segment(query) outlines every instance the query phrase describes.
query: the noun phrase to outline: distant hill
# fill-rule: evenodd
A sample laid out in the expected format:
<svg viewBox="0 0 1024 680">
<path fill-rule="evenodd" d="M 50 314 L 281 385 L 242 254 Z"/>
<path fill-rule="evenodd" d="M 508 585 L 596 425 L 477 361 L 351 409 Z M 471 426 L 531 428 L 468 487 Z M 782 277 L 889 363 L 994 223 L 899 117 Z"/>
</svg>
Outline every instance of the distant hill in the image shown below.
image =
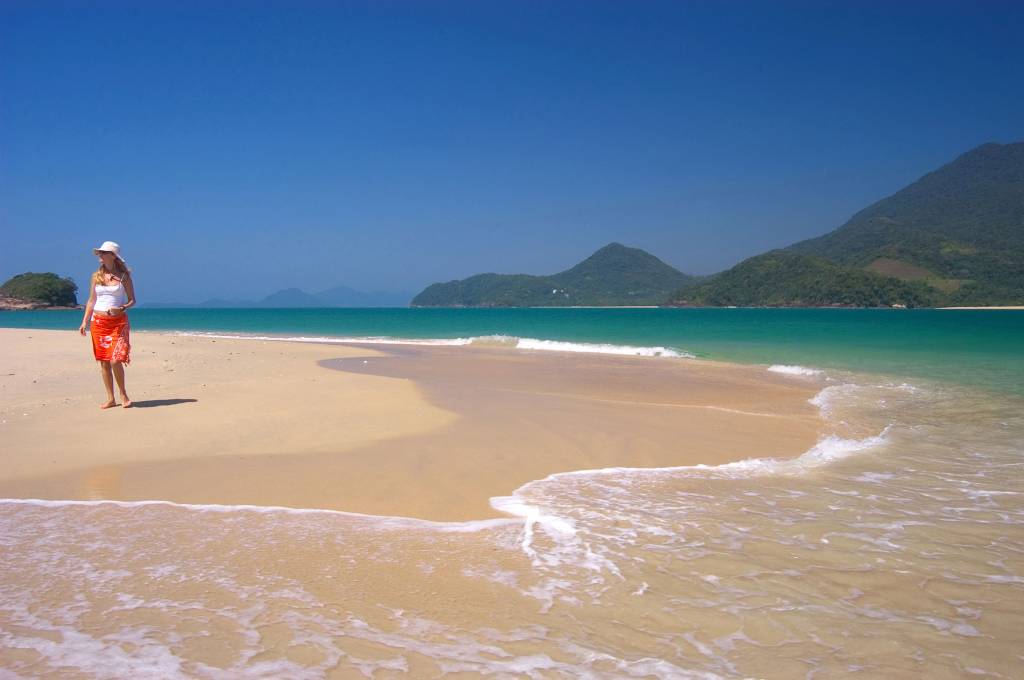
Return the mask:
<svg viewBox="0 0 1024 680">
<path fill-rule="evenodd" d="M 1024 143 L 981 145 L 892 195 L 860 211 L 845 224 L 829 234 L 795 244 L 786 249 L 794 253 L 819 256 L 836 263 L 856 267 L 908 281 L 922 281 L 934 289 L 943 304 L 1019 304 L 1024 301 Z"/>
<path fill-rule="evenodd" d="M 611 243 L 570 269 L 548 276 L 493 274 L 481 274 L 464 279 L 430 285 L 412 300 L 412 306 L 457 306 L 480 307 L 657 305 L 663 302 L 671 292 L 691 282 L 694 278 L 680 272 L 656 257 L 640 249 L 627 247 L 618 243 Z"/>
<path fill-rule="evenodd" d="M 935 291 L 922 282 L 906 282 L 856 268 L 838 265 L 818 257 L 777 250 L 750 258 L 705 282 L 682 290 L 673 299 L 673 304 L 683 306 L 741 306 L 887 307 L 898 305 L 909 307 L 931 306 L 936 298 Z"/>
<path fill-rule="evenodd" d="M 278 308 L 345 307 L 403 307 L 408 305 L 413 293 L 379 291 L 365 292 L 343 286 L 339 286 L 325 291 L 311 294 L 296 288 L 284 289 L 271 294 L 258 301 L 233 299 L 229 300 L 214 298 L 197 304 L 175 303 L 150 303 L 143 306 L 150 308 Z"/>
<path fill-rule="evenodd" d="M 777 306 L 997 305 L 1024 304 L 1024 142 L 1004 145 L 986 143 L 892 195 L 860 211 L 841 227 L 823 236 L 751 258 L 726 271 L 684 288 L 671 297 L 669 304 L 694 305 Z"/>
<path fill-rule="evenodd" d="M 271 307 L 275 308 L 290 307 L 318 307 L 325 306 L 316 297 L 297 288 L 288 288 L 276 292 L 266 297 L 255 305 L 259 307 Z"/>
</svg>

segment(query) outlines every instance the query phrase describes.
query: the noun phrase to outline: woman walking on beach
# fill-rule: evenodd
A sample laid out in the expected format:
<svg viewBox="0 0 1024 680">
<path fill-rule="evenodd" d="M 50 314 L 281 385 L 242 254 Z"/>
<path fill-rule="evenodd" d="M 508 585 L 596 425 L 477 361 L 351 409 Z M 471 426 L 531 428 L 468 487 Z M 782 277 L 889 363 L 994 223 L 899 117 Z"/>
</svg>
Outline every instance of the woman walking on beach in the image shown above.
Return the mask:
<svg viewBox="0 0 1024 680">
<path fill-rule="evenodd" d="M 99 259 L 99 269 L 91 276 L 91 291 L 79 332 L 85 336 L 87 326 L 91 325 L 91 336 L 94 355 L 100 366 L 101 373 L 108 400 L 100 408 L 107 409 L 117 405 L 114 397 L 113 384 L 115 380 L 125 409 L 133 405 L 126 392 L 124 366 L 130 363 L 129 325 L 126 310 L 135 304 L 135 295 L 130 271 L 120 254 L 119 244 L 107 241 L 92 251 Z"/>
</svg>

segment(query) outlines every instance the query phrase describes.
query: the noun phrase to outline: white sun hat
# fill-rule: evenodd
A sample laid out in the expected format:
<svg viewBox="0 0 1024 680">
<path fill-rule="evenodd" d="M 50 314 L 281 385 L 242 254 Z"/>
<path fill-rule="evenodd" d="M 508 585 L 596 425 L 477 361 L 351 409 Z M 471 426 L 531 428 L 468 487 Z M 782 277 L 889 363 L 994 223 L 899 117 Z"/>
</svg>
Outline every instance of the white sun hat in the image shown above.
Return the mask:
<svg viewBox="0 0 1024 680">
<path fill-rule="evenodd" d="M 119 259 L 123 260 L 120 255 L 120 246 L 116 242 L 110 241 L 105 241 L 98 248 L 94 248 L 93 251 L 94 255 L 99 255 L 100 252 L 109 252 L 114 254 Z"/>
</svg>

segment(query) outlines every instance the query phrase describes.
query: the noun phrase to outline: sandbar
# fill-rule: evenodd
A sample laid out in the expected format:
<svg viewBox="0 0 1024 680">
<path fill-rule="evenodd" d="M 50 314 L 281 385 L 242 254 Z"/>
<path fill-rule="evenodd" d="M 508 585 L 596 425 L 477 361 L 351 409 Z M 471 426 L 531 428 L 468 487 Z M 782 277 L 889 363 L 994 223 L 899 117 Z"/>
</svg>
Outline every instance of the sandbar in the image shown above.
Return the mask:
<svg viewBox="0 0 1024 680">
<path fill-rule="evenodd" d="M 825 423 L 808 400 L 822 387 L 813 381 L 769 373 L 764 368 L 685 359 L 576 354 L 483 347 L 366 346 L 220 338 L 152 332 L 133 332 L 133 363 L 128 369 L 128 387 L 136 408 L 99 410 L 103 390 L 87 339 L 72 331 L 0 329 L 0 497 L 75 500 L 166 500 L 180 503 L 298 507 L 452 521 L 502 516 L 488 505 L 491 497 L 508 495 L 522 484 L 557 472 L 612 467 L 661 467 L 724 463 L 748 458 L 796 456 L 821 437 Z"/>
</svg>

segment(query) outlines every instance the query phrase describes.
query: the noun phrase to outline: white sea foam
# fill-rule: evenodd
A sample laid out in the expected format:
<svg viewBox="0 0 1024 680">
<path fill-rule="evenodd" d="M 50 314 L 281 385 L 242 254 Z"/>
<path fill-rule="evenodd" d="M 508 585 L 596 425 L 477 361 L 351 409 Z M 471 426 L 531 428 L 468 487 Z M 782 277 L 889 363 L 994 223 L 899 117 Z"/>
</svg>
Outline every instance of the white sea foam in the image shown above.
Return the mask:
<svg viewBox="0 0 1024 680">
<path fill-rule="evenodd" d="M 470 344 L 474 346 L 516 348 L 520 340 L 517 336 L 496 334 L 498 335 L 476 336 L 470 337 Z"/>
<path fill-rule="evenodd" d="M 823 374 L 822 370 L 810 368 L 797 365 L 786 365 L 776 364 L 768 367 L 767 371 L 783 374 L 809 377 Z"/>
<path fill-rule="evenodd" d="M 828 436 L 821 440 L 810 450 L 792 461 L 780 461 L 784 463 L 796 463 L 803 467 L 816 467 L 820 465 L 845 458 L 853 454 L 880 447 L 888 443 L 888 435 L 891 427 L 887 427 L 877 435 L 859 439 L 847 439 L 835 436 Z"/>
<path fill-rule="evenodd" d="M 890 480 L 896 476 L 892 473 L 884 472 L 875 472 L 867 471 L 853 478 L 853 481 L 865 483 L 880 484 Z"/>
<path fill-rule="evenodd" d="M 515 520 L 495 519 L 454 522 L 444 522 L 396 516 L 382 516 L 326 509 L 274 506 L 210 504 L 187 504 L 161 500 L 124 501 L 110 500 L 60 500 L 0 498 L 0 505 L 22 505 L 52 508 L 58 508 L 78 506 L 85 507 L 96 507 L 107 506 L 125 508 L 139 508 L 151 506 L 162 506 L 206 513 L 250 512 L 260 514 L 319 515 L 333 515 L 372 522 L 376 528 L 407 529 L 426 529 L 447 533 L 470 533 L 519 523 Z"/>
<path fill-rule="evenodd" d="M 527 350 L 657 357 L 684 358 L 695 358 L 693 354 L 681 350 L 660 346 L 639 346 L 547 340 L 506 335 L 493 335 L 458 338 L 402 338 L 382 336 L 359 337 L 355 336 L 277 336 L 191 332 L 179 332 L 174 335 L 193 337 L 326 344 L 414 345 L 419 346 L 496 346 Z"/>
<path fill-rule="evenodd" d="M 883 446 L 888 442 L 889 426 L 879 434 L 861 439 L 847 439 L 833 435 L 823 438 L 812 448 L 798 457 L 793 459 L 755 458 L 728 463 L 717 466 L 696 466 L 699 468 L 726 476 L 740 478 L 761 476 L 801 474 L 811 470 L 848 457 L 857 453 Z"/>
<path fill-rule="evenodd" d="M 560 677 L 607 677 L 588 671 L 593 664 L 615 667 L 616 677 L 701 678 L 719 677 L 711 674 L 691 674 L 665 661 L 649 658 L 625 660 L 575 643 L 562 643 L 558 662 L 542 650 L 517 654 L 519 645 L 543 643 L 548 630 L 541 626 L 525 626 L 507 631 L 483 628 L 474 636 L 434 620 L 408 616 L 401 610 L 390 610 L 390 624 L 379 628 L 354 615 L 338 618 L 323 614 L 312 595 L 300 590 L 302 607 L 287 609 L 282 623 L 289 626 L 296 642 L 319 652 L 320 659 L 308 665 L 286 658 L 257 660 L 258 653 L 266 649 L 257 628 L 272 610 L 274 595 L 257 587 L 251 590 L 254 603 L 244 608 L 219 610 L 218 617 L 228 617 L 237 627 L 243 649 L 233 663 L 221 668 L 183 657 L 181 644 L 210 633 L 161 635 L 161 631 L 152 627 L 128 626 L 99 636 L 81 629 L 82 610 L 64 607 L 55 612 L 33 613 L 25 603 L 4 602 L 3 611 L 16 625 L 10 630 L 0 630 L 0 643 L 4 648 L 31 650 L 40 658 L 18 669 L 32 668 L 34 677 L 42 670 L 54 669 L 99 678 L 269 678 L 321 678 L 334 668 L 373 678 L 378 671 L 409 672 L 408 653 L 433 659 L 443 673 L 464 672 L 487 676 L 546 677 L 552 673 Z M 351 639 L 385 651 L 379 659 L 355 656 L 347 643 Z M 173 609 L 190 609 L 190 616 L 202 616 L 204 603 L 191 603 Z M 5 669 L 0 677 L 23 677 Z"/>
<path fill-rule="evenodd" d="M 507 497 L 496 497 L 491 499 L 491 504 L 495 509 L 523 518 L 524 522 L 520 544 L 521 551 L 530 559 L 533 566 L 543 571 L 560 569 L 568 565 L 595 574 L 606 573 L 621 578 L 621 572 L 616 563 L 594 548 L 589 541 L 581 538 L 572 519 L 555 515 L 514 495 Z M 545 611 L 549 609 L 557 598 L 577 604 L 578 600 L 573 591 L 573 582 L 556 577 L 548 579 L 522 592 L 543 602 Z"/>
<path fill-rule="evenodd" d="M 852 383 L 844 383 L 836 385 L 832 385 L 824 388 L 807 402 L 819 408 L 823 416 L 827 417 L 831 416 L 837 402 L 844 397 L 848 397 L 859 390 L 859 386 Z"/>
<path fill-rule="evenodd" d="M 658 475 L 668 473 L 687 473 L 705 475 L 716 475 L 734 478 L 761 476 L 768 474 L 792 474 L 845 458 L 853 454 L 882 446 L 888 443 L 889 426 L 877 435 L 859 439 L 847 439 L 836 436 L 826 436 L 813 447 L 798 457 L 790 459 L 766 458 L 753 458 L 716 465 L 704 465 L 644 468 L 632 467 L 610 467 L 554 473 L 543 480 L 530 482 L 516 490 L 508 503 L 500 499 L 492 499 L 492 506 L 499 510 L 511 512 L 506 508 L 519 501 L 518 494 L 531 485 L 557 479 L 577 476 L 624 475 Z"/>
<path fill-rule="evenodd" d="M 242 550 L 215 561 L 199 542 L 177 551 L 146 551 L 192 522 L 184 512 L 169 516 L 170 532 L 139 511 L 139 533 L 118 528 L 105 540 L 107 523 L 128 518 L 86 511 L 87 521 L 70 522 L 64 513 L 0 508 L 0 543 L 13 569 L 38 573 L 28 589 L 8 582 L 0 612 L 12 625 L 0 633 L 0 648 L 29 650 L 41 656 L 13 669 L 27 676 L 61 672 L 103 677 L 320 677 L 332 671 L 353 675 L 417 674 L 427 659 L 444 669 L 494 677 L 744 677 L 756 675 L 757 658 L 794 643 L 806 646 L 808 675 L 878 674 L 880 666 L 869 655 L 837 654 L 821 641 L 837 631 L 890 639 L 907 659 L 928 656 L 946 674 L 986 672 L 1021 659 L 1011 640 L 986 618 L 990 602 L 1011 598 L 1024 580 L 1015 566 L 1014 521 L 1019 521 L 1020 433 L 978 433 L 955 420 L 943 430 L 945 413 L 925 408 L 934 391 L 899 395 L 899 385 L 834 385 L 816 400 L 857 427 L 837 427 L 837 432 L 879 432 L 874 438 L 826 437 L 793 461 L 762 458 L 731 465 L 651 469 L 615 468 L 562 474 L 529 484 L 491 504 L 511 515 L 504 530 L 468 536 L 416 538 L 382 535 L 380 556 L 358 554 L 359 541 L 348 544 L 345 521 L 320 522 L 287 515 L 260 524 L 282 524 L 268 537 L 247 522 L 211 522 L 208 540 L 238 535 Z M 517 591 L 547 606 L 517 606 L 493 628 L 442 611 L 433 622 L 359 598 L 321 600 L 357 560 L 377 560 L 389 566 L 362 576 L 388 585 L 394 565 L 408 556 L 412 575 L 458 573 L 502 585 L 499 595 L 515 601 Z M 333 566 L 323 571 L 323 584 L 303 591 L 307 570 L 295 582 L 276 573 L 271 561 L 254 576 L 248 567 L 250 546 L 288 546 L 282 537 L 306 544 L 324 541 Z M 865 605 L 879 572 L 925 584 L 936 580 L 969 585 L 949 609 L 928 597 L 891 599 L 885 609 Z M 221 629 L 230 632 L 238 649 L 233 661 L 214 668 L 187 658 L 189 647 Z M 577 646 L 569 629 L 544 614 L 556 603 L 572 616 L 614 611 L 613 627 L 595 626 L 587 647 Z M 979 635 L 999 643 L 1000 654 L 984 672 L 956 661 Z M 281 657 L 259 633 L 268 622 L 280 622 L 309 667 Z M 984 539 L 966 553 L 933 528 L 949 525 Z M 833 573 L 836 564 L 845 564 L 844 589 L 816 588 L 820 574 Z M 53 582 L 66 583 L 71 598 L 59 609 L 47 603 Z M 885 455 L 834 464 L 893 440 Z M 400 520 L 365 526 L 431 527 L 431 523 Z M 260 512 L 347 514 L 330 511 L 251 508 Z M 622 653 L 620 628 L 630 626 L 630 646 Z M 232 506 L 191 506 L 206 512 L 227 512 Z M 786 639 L 755 634 L 767 624 Z M 153 609 L 158 615 L 127 616 L 132 608 Z M 748 556 L 740 565 L 721 560 L 732 553 Z M 100 631 L 101 605 L 114 623 Z M 808 614 L 824 624 L 804 633 Z M 1019 414 L 998 412 L 1001 421 L 1018 423 Z M 430 593 L 432 580 L 426 577 L 415 592 Z M 149 576 L 135 584 L 124 569 Z M 472 525 L 458 524 L 444 530 L 470 532 Z M 657 610 L 666 627 L 643 614 Z M 768 614 L 761 604 L 767 595 L 775 600 Z M 20 606 L 41 618 L 28 618 L 13 609 Z M 875 408 L 882 394 L 893 406 Z M 672 623 L 692 621 L 694 632 Z M 699 632 L 721 628 L 721 638 Z M 41 505 L 70 505 L 51 501 L 27 501 Z"/>
<path fill-rule="evenodd" d="M 576 531 L 571 520 L 561 518 L 543 513 L 540 508 L 529 504 L 514 496 L 490 498 L 490 504 L 494 509 L 523 519 L 524 523 L 521 547 L 524 553 L 537 563 L 542 561 L 533 547 L 533 542 L 535 527 L 539 527 L 552 539 L 557 543 L 563 544 L 574 541 Z"/>
<path fill-rule="evenodd" d="M 516 346 L 519 349 L 566 352 L 607 354 L 637 356 L 687 358 L 694 358 L 693 354 L 661 346 L 653 346 L 649 347 L 607 344 L 585 343 L 544 340 L 529 338 L 520 338 Z"/>
<path fill-rule="evenodd" d="M 524 523 L 519 547 L 537 569 L 556 570 L 569 567 L 623 578 L 620 566 L 588 533 L 579 529 L 574 518 L 566 515 L 571 510 L 561 508 L 559 499 L 573 498 L 583 489 L 600 487 L 602 494 L 616 493 L 617 489 L 643 485 L 648 481 L 682 476 L 709 479 L 749 479 L 761 477 L 798 476 L 856 454 L 885 445 L 888 441 L 889 426 L 877 435 L 859 439 L 849 439 L 836 436 L 825 437 L 803 454 L 793 459 L 754 458 L 713 466 L 703 465 L 650 468 L 613 467 L 555 473 L 537 481 L 528 482 L 508 496 L 491 498 L 491 504 L 495 509 L 523 519 Z M 556 578 L 529 594 L 550 604 L 557 596 L 565 596 Z"/>
</svg>

